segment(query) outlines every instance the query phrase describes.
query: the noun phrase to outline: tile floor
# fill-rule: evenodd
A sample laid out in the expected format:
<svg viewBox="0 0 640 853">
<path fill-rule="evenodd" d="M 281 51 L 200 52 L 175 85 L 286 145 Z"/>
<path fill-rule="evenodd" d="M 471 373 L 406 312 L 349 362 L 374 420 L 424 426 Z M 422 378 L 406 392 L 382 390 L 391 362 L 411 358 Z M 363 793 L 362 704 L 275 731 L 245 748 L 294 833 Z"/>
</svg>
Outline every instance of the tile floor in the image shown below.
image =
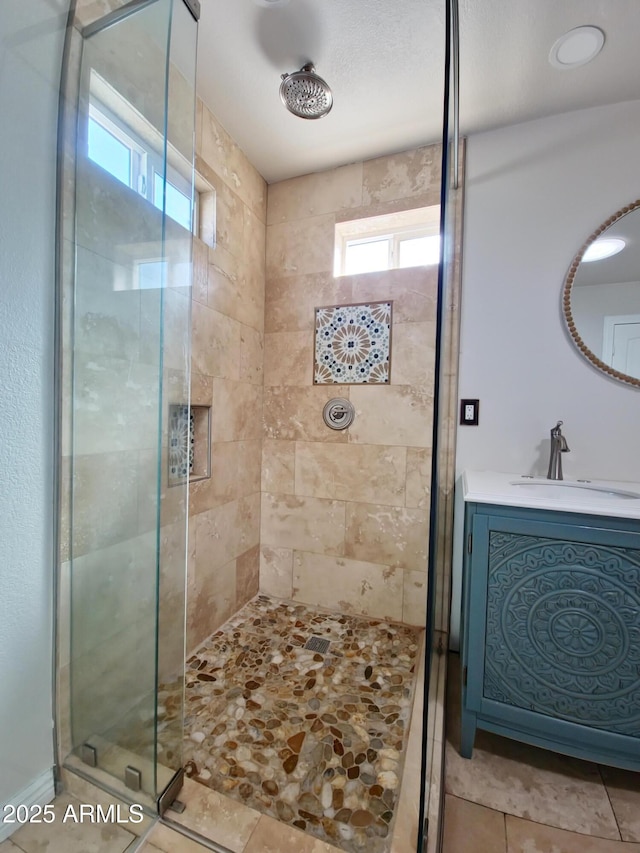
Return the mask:
<svg viewBox="0 0 640 853">
<path fill-rule="evenodd" d="M 447 701 L 447 734 L 445 770 L 444 853 L 640 853 L 640 775 L 567 757 L 478 730 L 472 760 L 462 759 L 459 754 L 459 655 L 451 654 L 449 662 L 449 685 Z"/>
<path fill-rule="evenodd" d="M 187 663 L 185 731 L 187 735 L 185 761 L 192 761 L 193 778 L 218 792 L 287 825 L 352 853 L 386 851 L 396 810 L 415 681 L 416 659 L 420 630 L 379 620 L 326 612 L 260 595 L 249 603 L 196 651 Z M 331 641 L 326 653 L 304 648 L 311 636 Z"/>
</svg>

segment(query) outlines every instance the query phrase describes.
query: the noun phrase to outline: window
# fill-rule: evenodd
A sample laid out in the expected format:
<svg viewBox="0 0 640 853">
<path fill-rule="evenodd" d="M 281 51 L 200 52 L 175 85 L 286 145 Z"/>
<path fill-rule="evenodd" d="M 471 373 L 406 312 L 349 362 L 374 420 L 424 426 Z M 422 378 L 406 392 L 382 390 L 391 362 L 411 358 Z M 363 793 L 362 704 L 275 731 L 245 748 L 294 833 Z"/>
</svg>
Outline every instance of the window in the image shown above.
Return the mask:
<svg viewBox="0 0 640 853">
<path fill-rule="evenodd" d="M 165 181 L 164 143 L 160 134 L 137 110 L 94 71 L 92 71 L 91 92 L 87 131 L 87 154 L 90 159 L 118 180 L 132 189 L 185 228 L 196 232 L 196 213 L 199 207 L 198 192 L 193 188 L 194 200 L 192 197 L 192 164 L 176 150 L 168 145 Z"/>
<path fill-rule="evenodd" d="M 334 275 L 339 276 L 425 265 L 433 265 L 439 262 L 440 245 L 439 228 L 439 205 L 346 222 L 336 224 Z"/>
</svg>

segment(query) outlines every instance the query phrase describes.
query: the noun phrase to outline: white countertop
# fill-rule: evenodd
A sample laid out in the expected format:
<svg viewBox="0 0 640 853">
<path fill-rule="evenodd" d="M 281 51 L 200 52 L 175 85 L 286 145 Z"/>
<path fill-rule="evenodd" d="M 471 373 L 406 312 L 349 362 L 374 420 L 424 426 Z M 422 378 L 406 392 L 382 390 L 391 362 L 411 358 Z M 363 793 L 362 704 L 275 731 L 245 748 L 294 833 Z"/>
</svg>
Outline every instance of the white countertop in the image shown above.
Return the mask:
<svg viewBox="0 0 640 853">
<path fill-rule="evenodd" d="M 590 514 L 613 517 L 640 519 L 640 483 L 631 483 L 596 480 L 572 480 L 552 481 L 544 478 L 524 476 L 518 473 L 479 471 L 464 471 L 462 477 L 463 501 Z"/>
</svg>

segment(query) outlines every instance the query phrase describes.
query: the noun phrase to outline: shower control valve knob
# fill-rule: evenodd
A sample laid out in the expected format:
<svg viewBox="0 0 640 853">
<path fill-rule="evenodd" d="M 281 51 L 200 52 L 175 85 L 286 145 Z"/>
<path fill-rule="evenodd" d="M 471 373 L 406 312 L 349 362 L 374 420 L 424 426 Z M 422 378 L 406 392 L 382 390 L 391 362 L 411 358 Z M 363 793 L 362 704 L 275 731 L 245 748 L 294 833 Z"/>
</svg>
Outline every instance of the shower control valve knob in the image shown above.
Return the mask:
<svg viewBox="0 0 640 853">
<path fill-rule="evenodd" d="M 341 430 L 347 428 L 353 422 L 355 415 L 355 410 L 352 403 L 348 400 L 343 398 L 334 398 L 326 403 L 323 409 L 323 418 L 326 425 L 332 429 L 337 430 Z"/>
</svg>

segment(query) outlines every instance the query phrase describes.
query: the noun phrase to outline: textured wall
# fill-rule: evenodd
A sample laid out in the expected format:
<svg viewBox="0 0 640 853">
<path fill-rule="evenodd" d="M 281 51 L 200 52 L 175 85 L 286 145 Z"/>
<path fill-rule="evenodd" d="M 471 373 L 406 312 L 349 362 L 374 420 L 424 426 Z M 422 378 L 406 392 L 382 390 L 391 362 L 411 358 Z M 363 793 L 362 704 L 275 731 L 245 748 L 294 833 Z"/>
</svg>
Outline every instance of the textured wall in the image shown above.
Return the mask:
<svg viewBox="0 0 640 853">
<path fill-rule="evenodd" d="M 638 197 L 636 156 L 640 127 L 640 100 L 560 115 L 473 136 L 468 139 L 460 371 L 460 397 L 481 398 L 480 426 L 458 428 L 457 474 L 466 468 L 546 475 L 549 455 L 549 429 L 561 418 L 571 452 L 563 456 L 564 478 L 586 477 L 640 481 L 640 459 L 637 436 L 639 390 L 605 377 L 585 360 L 569 340 L 560 308 L 562 284 L 576 251 L 602 222 Z M 457 635 L 459 620 L 461 555 L 455 564 L 452 634 Z M 455 541 L 461 545 L 461 531 Z"/>
<path fill-rule="evenodd" d="M 267 271 L 265 325 L 265 378 L 260 587 L 271 594 L 332 608 L 420 624 L 424 622 L 433 393 L 433 371 L 437 266 L 333 278 L 334 223 L 439 203 L 440 147 L 432 146 L 277 183 L 269 187 L 267 225 Z M 392 362 L 390 385 L 312 385 L 314 307 L 321 306 L 393 299 Z M 334 432 L 324 425 L 321 412 L 326 401 L 335 395 L 349 398 L 356 408 L 356 420 L 346 432 Z"/>
<path fill-rule="evenodd" d="M 216 248 L 195 239 L 192 332 L 192 404 L 211 406 L 212 462 L 211 478 L 190 485 L 190 511 L 187 650 L 195 647 L 258 591 L 260 514 L 260 468 L 261 464 L 266 184 L 204 104 L 198 100 L 196 150 L 196 169 L 216 191 Z"/>
<path fill-rule="evenodd" d="M 2 35 L 2 72 L 0 76 L 0 152 L 0 181 L 3 203 L 0 209 L 0 405 L 3 413 L 0 448 L 0 689 L 0 807 L 8 801 L 25 802 L 20 793 L 47 774 L 49 790 L 52 784 L 51 679 L 53 544 L 53 334 L 55 251 L 55 183 L 57 104 L 64 25 L 60 4 L 57 13 L 46 0 L 5 0 L 0 6 L 0 31 Z"/>
</svg>

